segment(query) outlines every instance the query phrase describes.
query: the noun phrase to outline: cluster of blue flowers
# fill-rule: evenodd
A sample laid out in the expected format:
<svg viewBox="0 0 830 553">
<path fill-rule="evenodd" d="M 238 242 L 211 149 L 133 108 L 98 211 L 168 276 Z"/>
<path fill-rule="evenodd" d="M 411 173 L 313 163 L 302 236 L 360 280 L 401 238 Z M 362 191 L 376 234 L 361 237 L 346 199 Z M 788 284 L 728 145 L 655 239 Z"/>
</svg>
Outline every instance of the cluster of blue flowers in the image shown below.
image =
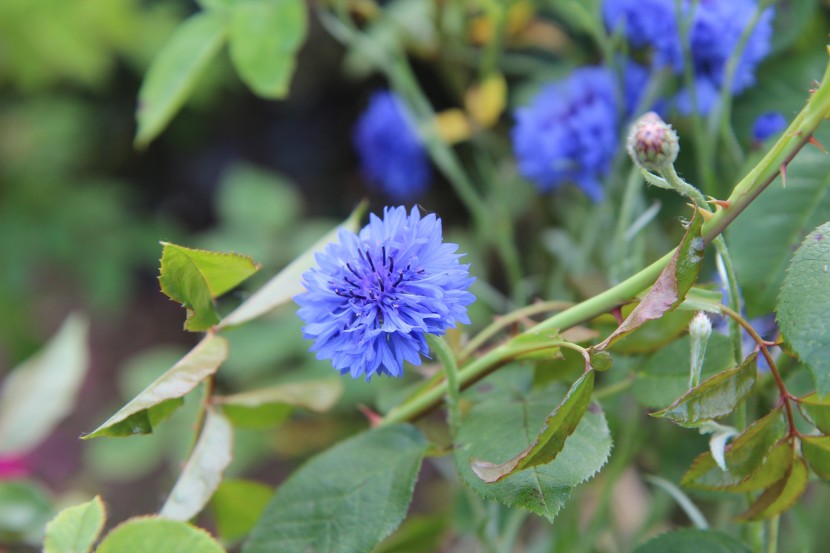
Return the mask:
<svg viewBox="0 0 830 553">
<path fill-rule="evenodd" d="M 330 359 L 335 369 L 354 378 L 365 376 L 367 381 L 374 375 L 402 376 L 404 360 L 418 366 L 421 361 L 420 354 L 428 352 L 426 334 L 442 335 L 458 322 L 468 324 L 466 306 L 474 301 L 474 296 L 467 290 L 474 280 L 469 274 L 468 266 L 460 263 L 456 244 L 443 243 L 441 220 L 432 214 L 422 217 L 416 207 L 408 215 L 404 207 L 385 208 L 382 219 L 372 214 L 369 223 L 357 235 L 344 229 L 339 232 L 339 243 L 331 244 L 315 257 L 318 265 L 302 275 L 305 291 L 294 299 L 301 306 L 297 313 L 306 323 L 303 329 L 304 336 L 315 341 L 312 347 L 319 359 Z"/>
<path fill-rule="evenodd" d="M 406 201 L 417 199 L 428 189 L 432 176 L 427 154 L 418 133 L 413 120 L 402 101 L 394 93 L 382 91 L 373 95 L 366 110 L 359 119 L 354 132 L 354 141 L 360 160 L 363 173 L 369 183 L 393 201 Z"/>
<path fill-rule="evenodd" d="M 637 107 L 648 76 L 646 70 L 633 62 L 627 62 L 625 68 L 622 96 L 623 108 L 619 108 L 616 79 L 609 69 L 602 67 L 584 67 L 573 71 L 565 80 L 545 85 L 527 106 L 516 110 L 516 124 L 512 131 L 513 144 L 520 174 L 533 182 L 544 192 L 554 189 L 566 182 L 577 184 L 593 201 L 600 201 L 603 195 L 601 181 L 610 169 L 613 158 L 618 149 L 620 132 L 620 113 L 632 114 Z"/>
<path fill-rule="evenodd" d="M 678 75 L 684 71 L 684 48 L 681 40 L 680 21 L 688 21 L 687 35 L 691 60 L 695 76 L 695 97 L 698 112 L 705 115 L 712 109 L 725 82 L 727 63 L 739 45 L 743 34 L 753 17 L 758 5 L 756 0 L 700 0 L 692 13 L 692 4 L 687 0 L 680 4 L 679 20 L 676 0 L 604 0 L 603 14 L 607 27 L 614 32 L 623 32 L 631 45 L 637 48 L 649 48 L 653 51 L 652 62 L 657 67 L 670 66 Z M 735 69 L 730 92 L 736 95 L 755 83 L 754 73 L 759 63 L 767 56 L 771 49 L 773 8 L 764 9 L 748 37 Z M 681 90 L 676 99 L 676 104 L 681 113 L 688 114 L 693 111 L 690 90 Z"/>
</svg>

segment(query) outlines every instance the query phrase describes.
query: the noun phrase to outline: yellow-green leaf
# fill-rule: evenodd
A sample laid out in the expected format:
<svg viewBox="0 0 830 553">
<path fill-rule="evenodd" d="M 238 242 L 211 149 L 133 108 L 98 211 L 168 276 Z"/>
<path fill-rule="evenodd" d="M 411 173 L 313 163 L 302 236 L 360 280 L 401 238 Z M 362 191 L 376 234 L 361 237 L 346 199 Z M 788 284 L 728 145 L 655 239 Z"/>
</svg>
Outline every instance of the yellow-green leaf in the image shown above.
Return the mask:
<svg viewBox="0 0 830 553">
<path fill-rule="evenodd" d="M 243 81 L 257 94 L 267 98 L 278 99 L 287 95 L 294 70 L 297 52 L 304 40 L 307 32 L 307 22 L 306 5 L 303 0 L 247 0 L 233 4 L 230 16 L 230 54 L 232 62 Z"/>
<path fill-rule="evenodd" d="M 823 433 L 830 434 L 830 396 L 826 397 L 822 400 L 816 391 L 798 399 L 798 403 L 806 417 L 809 420 Z"/>
<path fill-rule="evenodd" d="M 802 452 L 814 473 L 824 480 L 830 480 L 830 436 L 804 436 L 801 438 Z"/>
<path fill-rule="evenodd" d="M 740 515 L 739 520 L 760 520 L 777 515 L 790 508 L 804 492 L 808 482 L 808 470 L 805 461 L 800 457 L 795 457 L 789 471 L 779 480 L 762 493 L 744 514 Z"/>
<path fill-rule="evenodd" d="M 212 409 L 207 409 L 205 423 L 195 447 L 187 461 L 181 474 L 161 510 L 159 514 L 164 517 L 176 520 L 187 521 L 194 517 L 204 508 L 219 485 L 223 472 L 231 462 L 233 445 L 233 430 L 228 420 L 220 413 Z"/>
<path fill-rule="evenodd" d="M 204 530 L 183 522 L 157 517 L 140 517 L 131 519 L 121 524 L 111 531 L 101 543 L 94 553 L 160 553 L 164 552 L 199 553 L 225 553 L 225 549 Z"/>
<path fill-rule="evenodd" d="M 99 495 L 92 500 L 82 504 L 66 508 L 56 515 L 54 519 L 46 526 L 43 553 L 88 553 L 97 539 L 104 526 L 106 516 L 105 507 Z"/>
<path fill-rule="evenodd" d="M 125 436 L 151 433 L 154 426 L 181 404 L 181 398 L 196 387 L 207 377 L 215 373 L 227 356 L 227 340 L 223 337 L 209 333 L 198 345 L 176 364 L 152 383 L 148 387 L 90 434 L 86 435 L 84 439 L 102 436 Z"/>
<path fill-rule="evenodd" d="M 691 467 L 683 477 L 681 483 L 687 487 L 706 489 L 728 489 L 746 481 L 762 466 L 775 444 L 785 437 L 787 430 L 787 424 L 781 409 L 777 408 L 765 417 L 757 421 L 749 427 L 729 445 L 725 455 L 727 471 L 723 471 L 717 464 L 711 453 L 707 451 L 696 458 Z"/>
<path fill-rule="evenodd" d="M 226 24 L 222 15 L 211 11 L 202 11 L 190 17 L 178 27 L 168 42 L 158 54 L 150 66 L 139 90 L 136 116 L 138 125 L 135 141 L 136 146 L 146 146 L 161 132 L 184 104 L 204 71 L 215 57 L 225 42 L 226 32 Z"/>
<path fill-rule="evenodd" d="M 188 248 L 169 243 L 162 242 L 163 248 L 159 280 L 163 292 L 172 299 L 183 305 L 188 311 L 185 329 L 193 331 L 203 331 L 218 323 L 220 318 L 215 309 L 213 299 L 232 289 L 258 271 L 260 267 L 250 257 L 234 253 L 222 253 Z"/>
<path fill-rule="evenodd" d="M 754 352 L 738 367 L 722 372 L 707 379 L 698 386 L 690 390 L 668 407 L 651 415 L 658 417 L 665 417 L 682 426 L 691 427 L 698 426 L 707 420 L 715 419 L 729 414 L 751 391 L 755 383 L 757 375 L 756 360 L 758 352 Z"/>
</svg>

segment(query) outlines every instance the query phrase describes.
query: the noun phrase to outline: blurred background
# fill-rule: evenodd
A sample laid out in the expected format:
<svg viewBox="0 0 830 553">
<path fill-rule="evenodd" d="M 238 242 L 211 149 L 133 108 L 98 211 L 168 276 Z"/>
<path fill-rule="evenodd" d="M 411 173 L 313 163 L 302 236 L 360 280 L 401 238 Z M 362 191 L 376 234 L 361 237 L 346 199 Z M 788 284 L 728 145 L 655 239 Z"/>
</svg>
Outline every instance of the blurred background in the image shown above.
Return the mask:
<svg viewBox="0 0 830 553">
<path fill-rule="evenodd" d="M 264 266 L 245 288 L 252 291 L 344 218 L 367 195 L 373 212 L 384 206 L 384 199 L 366 189 L 352 145 L 353 126 L 372 92 L 386 84 L 346 54 L 313 15 L 288 98 L 279 102 L 260 99 L 240 82 L 224 51 L 202 78 L 191 98 L 165 131 L 144 150 L 134 148 L 136 96 L 149 63 L 182 20 L 199 9 L 195 2 L 183 0 L 2 0 L 0 12 L 0 380 L 42 348 L 73 313 L 88 349 L 88 367 L 68 416 L 23 454 L 0 462 L 0 553 L 38 551 L 43 524 L 60 508 L 101 493 L 108 506 L 110 525 L 135 515 L 156 512 L 175 481 L 191 443 L 198 397 L 192 397 L 153 435 L 121 439 L 79 440 L 176 362 L 199 338 L 183 330 L 184 310 L 161 293 L 157 282 L 161 239 L 185 246 L 248 254 Z M 286 420 L 278 433 L 263 427 L 237 428 L 234 460 L 228 473 L 274 485 L 309 455 L 366 425 L 356 405 L 390 405 L 407 381 L 342 379 L 345 389 L 332 418 L 305 414 Z M 591 204 L 575 191 L 564 190 L 561 203 L 539 200 L 530 186 L 508 187 L 518 181 L 509 160 L 497 169 L 513 213 L 522 215 L 516 229 L 529 274 L 542 274 L 557 263 L 558 280 L 571 286 L 570 300 L 607 287 L 590 259 L 563 262 L 578 239 Z M 313 359 L 290 304 L 273 316 L 228 333 L 231 355 L 216 378 L 220 391 L 239 391 L 304 375 L 330 376 L 330 364 Z M 423 205 L 445 218 L 448 240 L 460 243 L 478 279 L 471 320 L 483 323 L 505 305 L 503 276 L 489 251 L 478 251 L 467 230 L 467 213 L 439 178 Z M 535 30 L 533 55 L 512 58 L 515 79 L 533 74 L 537 81 L 566 73 L 577 62 L 592 60 L 584 33 L 570 40 L 562 30 L 570 22 L 554 17 Z M 441 515 L 455 500 L 440 477 L 441 461 L 429 465 L 416 494 L 415 513 L 430 513 L 410 526 L 433 540 L 421 539 L 423 551 L 435 551 L 447 524 Z M 786 89 L 788 108 L 797 109 L 814 68 L 823 64 L 825 53 L 820 51 L 802 63 L 780 58 L 767 66 L 765 75 L 787 75 L 783 85 L 774 77 L 760 80 Z M 688 435 L 663 459 L 646 452 L 644 463 L 678 476 L 695 454 L 706 448 L 706 439 Z M 414 70 L 438 110 L 453 104 L 448 93 L 427 61 L 414 61 Z M 826 10 L 813 10 L 822 17 L 794 27 L 806 29 L 799 41 L 785 19 L 779 24 L 796 48 L 813 52 L 808 42 L 827 33 Z M 758 87 L 751 110 L 736 106 L 738 127 L 747 130 L 765 102 L 777 107 L 777 98 Z M 676 509 L 664 496 L 644 509 L 657 524 Z M 669 200 L 659 223 L 673 229 L 684 202 Z M 659 232 L 649 236 L 647 252 L 664 252 L 673 238 Z M 247 296 L 236 290 L 219 306 L 225 313 Z M 629 498 L 645 498 L 641 482 L 627 482 Z M 540 232 L 552 220 L 571 229 Z M 519 86 L 513 100 L 519 104 L 530 94 Z M 483 139 L 506 151 L 510 147 L 492 136 Z M 580 518 L 577 507 L 564 517 Z"/>
</svg>

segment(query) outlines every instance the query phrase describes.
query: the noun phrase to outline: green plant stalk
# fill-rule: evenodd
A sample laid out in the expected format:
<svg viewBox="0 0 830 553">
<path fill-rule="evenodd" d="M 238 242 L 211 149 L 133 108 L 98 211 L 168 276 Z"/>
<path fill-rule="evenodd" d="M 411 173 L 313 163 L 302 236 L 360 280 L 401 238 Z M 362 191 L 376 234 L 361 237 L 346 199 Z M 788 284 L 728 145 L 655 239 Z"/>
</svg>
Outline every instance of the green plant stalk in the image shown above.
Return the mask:
<svg viewBox="0 0 830 553">
<path fill-rule="evenodd" d="M 491 338 L 496 335 L 503 329 L 528 317 L 545 312 L 562 310 L 572 306 L 572 302 L 556 301 L 538 302 L 537 303 L 518 309 L 498 318 L 482 330 L 465 345 L 458 353 L 458 362 L 463 362 L 479 348 Z"/>
<path fill-rule="evenodd" d="M 638 166 L 635 163 L 631 168 L 627 179 L 621 207 L 614 235 L 614 261 L 612 265 L 612 280 L 617 280 L 620 275 L 622 262 L 626 255 L 626 245 L 625 234 L 632 222 L 634 209 L 641 192 L 643 184 L 643 180 Z"/>
<path fill-rule="evenodd" d="M 769 528 L 768 545 L 766 553 L 777 553 L 779 537 L 780 515 L 776 515 L 776 516 L 769 520 Z"/>
<path fill-rule="evenodd" d="M 764 157 L 734 188 L 728 200 L 729 206 L 713 215 L 703 226 L 703 240 L 708 243 L 721 234 L 730 223 L 749 206 L 752 201 L 775 180 L 782 165 L 789 163 L 808 142 L 811 135 L 819 125 L 830 113 L 830 65 L 828 65 L 819 88 L 810 98 L 807 104 Z M 532 332 L 556 329 L 563 330 L 584 322 L 625 303 L 651 285 L 674 254 L 672 250 L 656 261 L 619 284 L 597 295 L 551 317 L 533 327 Z M 460 387 L 464 388 L 521 354 L 511 340 L 460 368 L 458 375 Z M 382 421 L 383 425 L 411 420 L 436 407 L 446 393 L 447 382 L 443 382 L 390 411 Z"/>
<path fill-rule="evenodd" d="M 441 337 L 428 334 L 427 339 L 431 351 L 435 354 L 442 366 L 446 375 L 447 391 L 448 420 L 451 431 L 454 436 L 457 431 L 460 420 L 459 404 L 460 398 L 460 391 L 457 374 L 457 366 L 455 357 L 448 343 Z"/>
<path fill-rule="evenodd" d="M 712 240 L 723 266 L 726 278 L 727 295 L 730 308 L 737 312 L 741 312 L 740 297 L 740 291 L 733 264 L 724 239 L 719 235 Z M 694 200 L 702 208 L 710 211 L 708 203 L 703 195 L 697 188 L 683 180 L 677 173 L 673 165 L 669 165 L 667 169 L 661 172 L 663 178 L 679 192 Z M 736 356 L 741 357 L 741 350 L 742 340 L 739 326 L 735 320 L 729 320 L 729 333 L 733 348 Z"/>
</svg>

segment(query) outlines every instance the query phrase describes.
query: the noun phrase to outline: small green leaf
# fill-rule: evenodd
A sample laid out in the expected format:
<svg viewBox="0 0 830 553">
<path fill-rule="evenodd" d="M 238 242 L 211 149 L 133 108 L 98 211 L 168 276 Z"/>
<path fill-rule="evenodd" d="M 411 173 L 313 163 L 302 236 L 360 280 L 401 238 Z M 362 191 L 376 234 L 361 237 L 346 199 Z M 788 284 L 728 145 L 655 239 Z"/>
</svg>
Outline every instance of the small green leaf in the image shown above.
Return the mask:
<svg viewBox="0 0 830 553">
<path fill-rule="evenodd" d="M 187 248 L 162 241 L 163 248 L 159 280 L 162 292 L 185 307 L 188 313 L 184 328 L 193 331 L 204 331 L 221 320 L 215 309 L 213 299 L 229 291 L 259 270 L 260 266 L 249 257 L 233 253 L 221 253 Z"/>
<path fill-rule="evenodd" d="M 417 429 L 409 425 L 395 425 L 377 428 L 360 434 L 333 447 L 310 460 L 278 487 L 274 496 L 243 547 L 243 553 L 305 553 L 309 551 L 324 551 L 328 553 L 347 553 L 369 551 L 399 526 L 407 512 L 415 483 L 427 445 L 426 441 Z"/>
<path fill-rule="evenodd" d="M 202 11 L 190 17 L 178 27 L 168 42 L 157 55 L 148 69 L 138 94 L 138 106 L 136 114 L 138 126 L 135 142 L 137 146 L 144 147 L 160 133 L 184 104 L 204 71 L 219 52 L 225 41 L 226 34 L 225 21 L 221 14 L 208 11 Z"/>
<path fill-rule="evenodd" d="M 728 446 L 725 456 L 727 471 L 723 471 L 717 464 L 710 451 L 698 456 L 680 482 L 687 487 L 706 489 L 727 489 L 732 488 L 748 480 L 764 463 L 776 443 L 786 436 L 787 424 L 781 409 L 777 408 L 768 415 L 752 424 Z"/>
<path fill-rule="evenodd" d="M 106 517 L 105 508 L 100 496 L 96 496 L 92 501 L 64 509 L 46 526 L 43 553 L 88 553 L 103 529 Z"/>
<path fill-rule="evenodd" d="M 806 490 L 808 479 L 808 470 L 805 461 L 796 455 L 790 468 L 784 476 L 761 494 L 745 513 L 738 517 L 739 520 L 760 520 L 777 515 L 790 508 Z"/>
<path fill-rule="evenodd" d="M 801 410 L 807 419 L 815 425 L 817 429 L 826 434 L 830 434 L 830 397 L 825 397 L 823 401 L 816 392 L 813 392 L 797 400 Z"/>
<path fill-rule="evenodd" d="M 749 548 L 731 536 L 717 531 L 693 529 L 685 529 L 671 532 L 660 535 L 637 548 L 633 553 L 752 553 Z"/>
<path fill-rule="evenodd" d="M 494 463 L 478 459 L 471 459 L 471 467 L 474 473 L 485 482 L 493 483 L 517 472 L 553 461 L 562 450 L 568 437 L 573 433 L 589 406 L 594 383 L 594 371 L 587 371 L 572 386 L 562 401 L 546 419 L 541 431 L 537 433 L 535 440 L 519 454 L 504 463 Z"/>
<path fill-rule="evenodd" d="M 698 287 L 692 287 L 688 292 L 684 301 L 678 306 L 678 310 L 686 310 L 695 312 L 702 311 L 710 313 L 720 314 L 723 297 L 721 290 L 711 290 Z"/>
<path fill-rule="evenodd" d="M 507 505 L 520 507 L 542 516 L 552 521 L 568 499 L 573 488 L 592 477 L 605 463 L 610 453 L 612 442 L 606 420 L 600 406 L 592 403 L 574 431 L 565 442 L 564 447 L 553 462 L 513 474 L 496 483 L 485 483 L 470 469 L 470 458 L 504 459 L 512 451 L 522 450 L 530 445 L 550 414 L 550 405 L 563 400 L 568 389 L 558 383 L 530 391 L 534 372 L 525 366 L 514 369 L 503 369 L 464 394 L 464 398 L 475 401 L 463 420 L 458 432 L 455 453 L 456 465 L 463 480 L 483 498 L 497 500 Z"/>
<path fill-rule="evenodd" d="M 175 365 L 153 382 L 142 392 L 95 430 L 82 438 L 87 439 L 102 436 L 125 436 L 151 433 L 153 427 L 167 416 L 181 404 L 181 398 L 195 388 L 205 378 L 215 373 L 227 356 L 227 340 L 223 337 L 209 333 L 200 343 Z"/>
<path fill-rule="evenodd" d="M 229 422 L 223 415 L 212 409 L 207 409 L 205 423 L 198 440 L 180 476 L 159 513 L 163 517 L 175 520 L 186 521 L 196 516 L 205 506 L 220 483 L 223 472 L 231 462 L 233 445 L 233 430 Z"/>
<path fill-rule="evenodd" d="M 636 371 L 632 392 L 639 403 L 648 408 L 664 408 L 669 405 L 678 397 L 686 392 L 689 386 L 689 364 L 690 338 L 685 336 L 658 350 L 644 362 L 641 369 Z M 727 336 L 714 332 L 709 338 L 702 369 L 702 375 L 705 379 L 735 366 L 732 342 Z"/>
<path fill-rule="evenodd" d="M 634 331 L 648 321 L 660 318 L 665 313 L 675 308 L 683 302 L 688 292 L 697 279 L 703 262 L 704 241 L 701 236 L 702 218 L 696 211 L 682 240 L 671 259 L 643 299 L 617 329 L 602 342 L 593 347 L 598 351 L 606 349 L 618 340 Z"/>
<path fill-rule="evenodd" d="M 341 228 L 351 232 L 358 232 L 359 224 L 368 204 L 363 201 L 341 225 L 333 229 L 271 279 L 267 283 L 222 320 L 218 328 L 223 328 L 240 324 L 258 317 L 272 310 L 289 301 L 304 290 L 301 280 L 302 275 L 316 263 L 315 258 L 316 253 L 323 250 L 327 245 L 337 241 L 339 232 Z"/>
<path fill-rule="evenodd" d="M 709 378 L 677 399 L 672 405 L 651 415 L 660 418 L 665 417 L 682 426 L 695 427 L 707 420 L 715 419 L 729 414 L 751 391 L 754 386 L 757 375 L 756 361 L 757 352 L 753 352 L 740 366 L 723 372 Z"/>
<path fill-rule="evenodd" d="M 830 480 L 830 436 L 802 436 L 801 440 L 802 452 L 813 471 L 817 475 L 824 480 Z"/>
<path fill-rule="evenodd" d="M 783 477 L 789 471 L 794 459 L 794 444 L 792 440 L 786 438 L 779 441 L 770 451 L 760 466 L 749 478 L 738 484 L 727 488 L 730 492 L 740 493 L 747 492 L 753 492 L 767 488 Z"/>
<path fill-rule="evenodd" d="M 165 552 L 210 553 L 225 553 L 224 549 L 204 530 L 183 522 L 157 517 L 140 517 L 131 519 L 118 526 L 109 533 L 101 543 L 94 553 L 156 553 Z"/>
<path fill-rule="evenodd" d="M 786 340 L 802 361 L 807 365 L 813 376 L 819 396 L 823 397 L 830 394 L 830 321 L 828 314 L 830 310 L 830 221 L 813 230 L 805 239 L 793 257 L 780 292 L 777 310 L 777 319 L 781 330 Z"/>
<path fill-rule="evenodd" d="M 247 535 L 259 519 L 274 493 L 271 487 L 255 481 L 232 479 L 228 479 L 221 482 L 213 496 L 210 503 L 219 536 L 227 542 L 236 542 Z"/>
<path fill-rule="evenodd" d="M 87 370 L 89 357 L 87 341 L 88 322 L 80 316 L 69 316 L 58 332 L 42 350 L 11 372 L 7 378 L 0 394 L 0 456 L 13 456 L 27 452 L 44 440 L 61 420 L 72 411 L 77 394 Z"/>
<path fill-rule="evenodd" d="M 317 380 L 292 382 L 226 396 L 215 397 L 214 402 L 222 406 L 223 410 L 235 425 L 250 428 L 260 428 L 270 426 L 284 419 L 295 406 L 317 412 L 325 412 L 334 406 L 342 394 L 343 388 L 342 380 L 336 377 Z"/>
<path fill-rule="evenodd" d="M 287 95 L 294 70 L 297 51 L 305 39 L 308 26 L 305 1 L 299 0 L 247 0 L 233 5 L 231 12 L 229 41 L 231 59 L 240 77 L 255 93 L 266 98 L 277 99 Z"/>
</svg>

